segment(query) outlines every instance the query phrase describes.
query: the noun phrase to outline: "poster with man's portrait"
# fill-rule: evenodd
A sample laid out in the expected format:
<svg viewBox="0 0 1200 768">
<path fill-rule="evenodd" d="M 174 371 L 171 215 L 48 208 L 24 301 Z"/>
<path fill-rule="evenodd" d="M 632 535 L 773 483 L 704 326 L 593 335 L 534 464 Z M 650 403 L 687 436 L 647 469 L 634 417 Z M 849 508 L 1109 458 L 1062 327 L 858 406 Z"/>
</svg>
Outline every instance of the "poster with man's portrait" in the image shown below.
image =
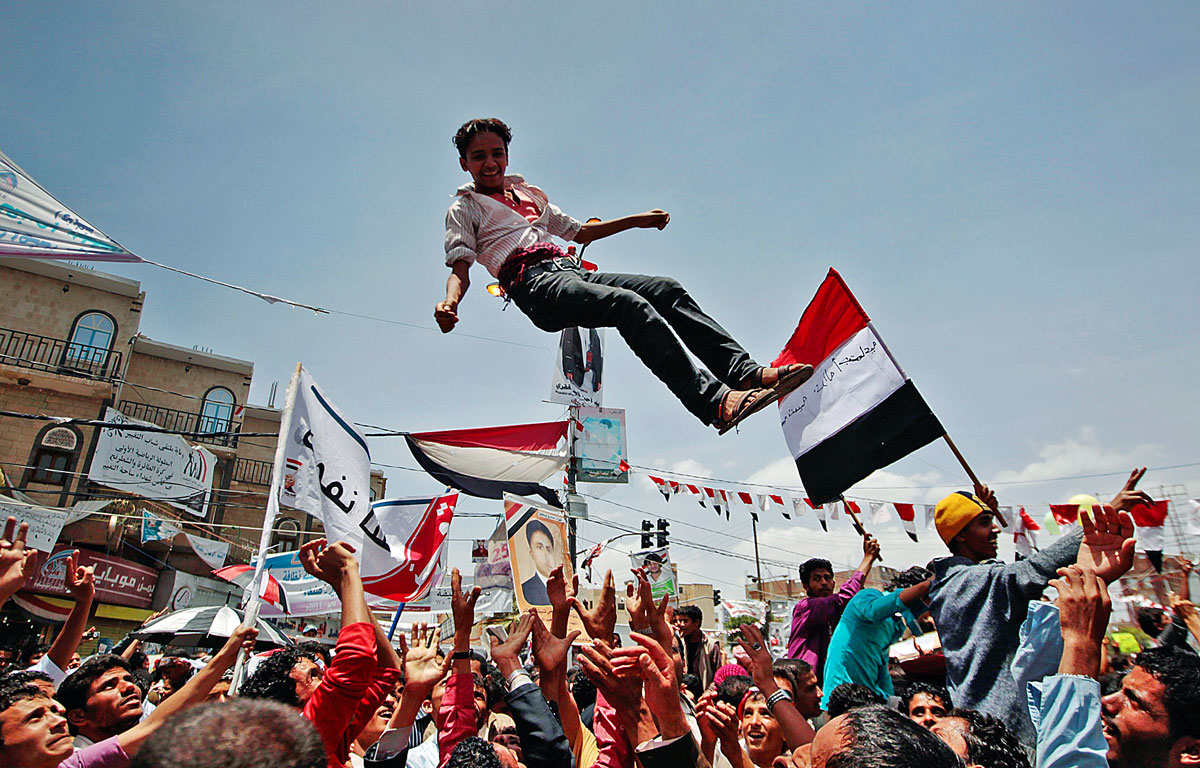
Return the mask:
<svg viewBox="0 0 1200 768">
<path fill-rule="evenodd" d="M 633 568 L 643 568 L 651 587 L 652 595 L 657 602 L 665 595 L 675 599 L 678 592 L 678 582 L 674 566 L 670 560 L 668 547 L 663 547 L 634 552 L 630 555 Z"/>
<path fill-rule="evenodd" d="M 568 557 L 566 517 L 564 511 L 524 497 L 504 494 L 505 522 L 515 595 L 519 611 L 523 613 L 531 608 L 535 608 L 548 626 L 552 613 L 547 587 L 551 572 L 558 566 L 562 566 L 567 584 L 571 583 L 573 571 Z M 572 611 L 569 625 L 571 629 L 583 629 L 577 617 Z"/>
</svg>

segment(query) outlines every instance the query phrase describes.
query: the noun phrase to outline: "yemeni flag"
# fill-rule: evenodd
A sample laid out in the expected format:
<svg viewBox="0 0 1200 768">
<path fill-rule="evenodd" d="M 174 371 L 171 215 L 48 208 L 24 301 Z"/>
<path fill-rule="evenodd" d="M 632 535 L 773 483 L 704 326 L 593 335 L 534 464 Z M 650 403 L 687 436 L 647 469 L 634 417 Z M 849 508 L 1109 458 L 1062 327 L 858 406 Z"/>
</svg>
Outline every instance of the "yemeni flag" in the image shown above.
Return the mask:
<svg viewBox="0 0 1200 768">
<path fill-rule="evenodd" d="M 419 465 L 441 483 L 473 496 L 501 500 L 505 492 L 527 496 L 540 496 L 556 507 L 561 505 L 554 491 L 539 484 L 556 473 L 565 469 L 568 462 L 567 433 L 570 422 L 563 421 L 473 429 L 405 434 L 406 442 Z"/>
<path fill-rule="evenodd" d="M 1164 532 L 1164 525 L 1168 512 L 1168 500 L 1158 500 L 1148 504 L 1140 504 L 1130 509 L 1130 514 L 1136 527 L 1136 536 L 1139 545 L 1143 550 L 1157 571 L 1161 573 L 1162 565 L 1162 553 L 1165 539 Z"/>
<path fill-rule="evenodd" d="M 803 315 L 790 340 L 772 365 L 808 363 L 816 369 L 811 379 L 779 402 L 782 429 L 807 494 L 818 504 L 836 500 L 853 484 L 945 434 L 945 430 L 886 348 L 860 305 L 836 271 L 832 268 Z"/>
</svg>

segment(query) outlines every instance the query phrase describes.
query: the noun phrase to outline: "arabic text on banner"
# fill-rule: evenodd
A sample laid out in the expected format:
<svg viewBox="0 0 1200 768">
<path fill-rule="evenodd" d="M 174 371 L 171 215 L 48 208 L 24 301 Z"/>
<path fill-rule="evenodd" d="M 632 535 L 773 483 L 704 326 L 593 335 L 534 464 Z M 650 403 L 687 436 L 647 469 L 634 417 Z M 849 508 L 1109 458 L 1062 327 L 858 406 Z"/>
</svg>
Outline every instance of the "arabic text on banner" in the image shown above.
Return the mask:
<svg viewBox="0 0 1200 768">
<path fill-rule="evenodd" d="M 88 477 L 90 481 L 150 499 L 165 501 L 190 514 L 202 518 L 207 516 L 214 472 L 216 465 L 216 456 L 205 448 L 192 445 L 178 435 L 107 428 L 101 429 Z M 157 426 L 149 423 L 130 418 L 112 407 L 106 409 L 104 420 L 111 423 Z"/>
<path fill-rule="evenodd" d="M 320 519 L 324 525 L 329 542 L 346 541 L 361 551 L 363 541 L 368 538 L 386 550 L 387 544 L 371 512 L 370 481 L 370 454 L 364 437 L 318 387 L 308 371 L 302 368 L 286 448 L 286 468 L 279 499 L 280 503 L 302 510 Z"/>
</svg>

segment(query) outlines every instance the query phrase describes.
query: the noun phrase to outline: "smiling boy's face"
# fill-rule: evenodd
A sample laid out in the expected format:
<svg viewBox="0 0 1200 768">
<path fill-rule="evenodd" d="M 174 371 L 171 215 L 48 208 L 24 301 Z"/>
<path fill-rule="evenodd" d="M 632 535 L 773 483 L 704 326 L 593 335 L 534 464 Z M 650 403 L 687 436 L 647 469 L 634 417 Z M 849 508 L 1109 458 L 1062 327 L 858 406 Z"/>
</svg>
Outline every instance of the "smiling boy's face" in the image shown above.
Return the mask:
<svg viewBox="0 0 1200 768">
<path fill-rule="evenodd" d="M 502 192 L 505 174 L 508 163 L 507 149 L 502 136 L 491 132 L 481 132 L 474 136 L 467 147 L 464 157 L 460 157 L 460 166 L 471 175 L 476 187 L 476 191 L 482 194 L 494 194 Z"/>
</svg>

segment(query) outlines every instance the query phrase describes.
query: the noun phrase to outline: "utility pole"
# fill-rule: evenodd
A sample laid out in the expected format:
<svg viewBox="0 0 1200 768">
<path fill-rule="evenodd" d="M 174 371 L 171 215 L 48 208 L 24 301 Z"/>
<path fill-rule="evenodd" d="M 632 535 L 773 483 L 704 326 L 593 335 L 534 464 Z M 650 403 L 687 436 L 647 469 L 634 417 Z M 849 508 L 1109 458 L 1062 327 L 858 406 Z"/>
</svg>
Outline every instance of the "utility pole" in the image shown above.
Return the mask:
<svg viewBox="0 0 1200 768">
<path fill-rule="evenodd" d="M 566 510 L 568 530 L 568 548 L 572 571 L 576 571 L 578 566 L 577 559 L 577 520 L 572 508 L 576 493 L 577 474 L 576 435 L 576 426 L 579 422 L 579 406 L 574 404 L 569 406 L 568 415 L 569 420 L 568 433 L 568 453 Z"/>
<path fill-rule="evenodd" d="M 752 528 L 755 554 L 756 573 L 759 587 L 760 599 L 762 596 L 762 578 L 761 565 L 759 557 L 759 548 L 757 536 L 757 517 L 752 515 Z"/>
</svg>

